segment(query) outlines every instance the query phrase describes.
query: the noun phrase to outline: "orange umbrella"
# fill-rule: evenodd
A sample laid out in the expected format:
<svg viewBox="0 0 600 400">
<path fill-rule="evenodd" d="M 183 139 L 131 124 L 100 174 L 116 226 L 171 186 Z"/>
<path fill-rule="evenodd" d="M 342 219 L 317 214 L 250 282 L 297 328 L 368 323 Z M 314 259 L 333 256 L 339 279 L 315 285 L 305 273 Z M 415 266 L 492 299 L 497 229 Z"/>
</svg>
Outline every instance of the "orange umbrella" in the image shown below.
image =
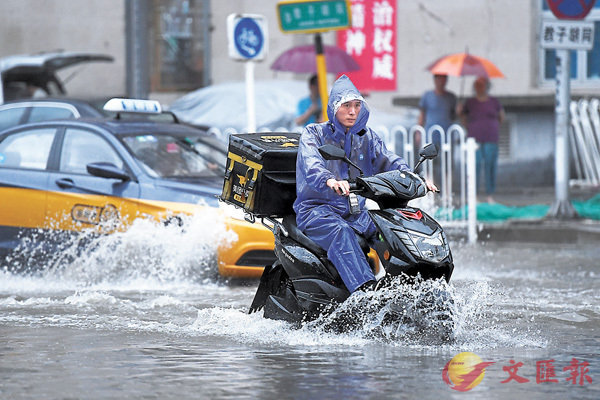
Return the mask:
<svg viewBox="0 0 600 400">
<path fill-rule="evenodd" d="M 462 76 L 471 75 L 482 76 L 488 78 L 504 77 L 501 71 L 490 61 L 482 57 L 475 56 L 466 52 L 464 53 L 459 53 L 443 56 L 428 66 L 427 68 L 431 73 L 436 74 L 455 76 Z"/>
</svg>

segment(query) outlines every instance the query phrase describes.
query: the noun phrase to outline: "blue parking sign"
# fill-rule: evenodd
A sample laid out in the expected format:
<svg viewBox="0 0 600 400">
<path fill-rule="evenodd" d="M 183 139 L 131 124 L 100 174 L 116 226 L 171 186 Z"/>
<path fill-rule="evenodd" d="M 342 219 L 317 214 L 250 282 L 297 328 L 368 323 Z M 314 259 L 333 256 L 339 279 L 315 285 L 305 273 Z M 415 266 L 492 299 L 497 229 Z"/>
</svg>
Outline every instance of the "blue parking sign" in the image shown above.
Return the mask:
<svg viewBox="0 0 600 400">
<path fill-rule="evenodd" d="M 266 36 L 266 23 L 263 16 L 231 15 L 228 19 L 228 28 L 230 35 L 230 56 L 237 59 L 255 60 L 264 58 L 267 37 Z"/>
</svg>

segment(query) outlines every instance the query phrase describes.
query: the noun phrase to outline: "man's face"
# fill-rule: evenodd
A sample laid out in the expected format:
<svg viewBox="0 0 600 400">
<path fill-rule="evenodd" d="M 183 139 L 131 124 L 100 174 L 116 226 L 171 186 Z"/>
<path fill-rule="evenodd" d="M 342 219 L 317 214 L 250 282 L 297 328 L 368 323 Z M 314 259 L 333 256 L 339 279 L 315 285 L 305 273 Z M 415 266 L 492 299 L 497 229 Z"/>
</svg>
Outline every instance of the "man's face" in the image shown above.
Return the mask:
<svg viewBox="0 0 600 400">
<path fill-rule="evenodd" d="M 447 76 L 445 75 L 435 75 L 434 77 L 434 81 L 435 87 L 439 90 L 443 90 L 445 87 L 447 83 Z"/>
<path fill-rule="evenodd" d="M 358 100 L 353 100 L 344 103 L 341 105 L 335 115 L 339 122 L 346 128 L 350 128 L 355 124 L 362 105 L 362 101 Z"/>
</svg>

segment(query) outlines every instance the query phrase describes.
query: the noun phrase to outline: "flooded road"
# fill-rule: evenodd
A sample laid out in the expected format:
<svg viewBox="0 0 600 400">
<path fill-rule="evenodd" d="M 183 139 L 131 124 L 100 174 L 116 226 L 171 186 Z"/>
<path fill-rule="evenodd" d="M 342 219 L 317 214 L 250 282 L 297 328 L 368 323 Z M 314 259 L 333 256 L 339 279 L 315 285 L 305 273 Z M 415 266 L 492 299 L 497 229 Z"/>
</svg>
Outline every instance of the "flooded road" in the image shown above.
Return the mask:
<svg viewBox="0 0 600 400">
<path fill-rule="evenodd" d="M 116 398 L 307 399 L 370 398 L 427 399 L 450 398 L 493 399 L 522 398 L 535 399 L 558 398 L 600 399 L 600 251 L 594 247 L 492 243 L 476 246 L 454 243 L 455 272 L 449 288 L 456 308 L 454 341 L 433 341 L 426 335 L 404 334 L 401 328 L 392 335 L 374 335 L 367 329 L 341 334 L 326 332 L 313 325 L 295 329 L 282 322 L 264 320 L 260 314 L 246 314 L 258 281 L 245 284 L 223 281 L 216 276 L 214 262 L 215 241 L 231 240 L 224 231 L 207 233 L 202 229 L 180 232 L 161 226 L 135 226 L 127 233 L 99 239 L 93 252 L 57 260 L 52 268 L 31 276 L 0 271 L 0 399 L 101 399 Z M 454 390 L 443 380 L 443 367 L 460 352 L 473 352 L 489 364 L 482 382 L 466 393 Z M 511 379 L 508 367 L 522 363 L 515 374 L 528 382 Z M 554 366 L 554 375 L 542 371 L 538 364 Z M 570 364 L 577 373 L 572 381 Z M 558 381 L 537 383 L 537 379 Z"/>
</svg>

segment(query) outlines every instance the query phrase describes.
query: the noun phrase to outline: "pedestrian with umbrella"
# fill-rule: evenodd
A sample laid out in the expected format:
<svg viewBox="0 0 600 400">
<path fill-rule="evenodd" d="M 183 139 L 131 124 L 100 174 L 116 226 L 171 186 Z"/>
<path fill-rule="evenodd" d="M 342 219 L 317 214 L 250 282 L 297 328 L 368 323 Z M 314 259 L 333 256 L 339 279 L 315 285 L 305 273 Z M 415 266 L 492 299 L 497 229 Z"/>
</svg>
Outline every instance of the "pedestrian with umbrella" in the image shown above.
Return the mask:
<svg viewBox="0 0 600 400">
<path fill-rule="evenodd" d="M 505 113 L 498 99 L 489 95 L 490 83 L 488 78 L 481 76 L 476 79 L 473 85 L 475 96 L 458 105 L 457 110 L 460 117 L 463 122 L 463 126 L 467 127 L 468 136 L 474 138 L 478 144 L 478 148 L 476 154 L 476 173 L 477 187 L 481 188 L 480 184 L 481 180 L 481 173 L 482 167 L 485 180 L 485 191 L 487 198 L 487 202 L 493 204 L 495 202 L 492 196 L 495 193 L 497 169 L 499 132 L 500 124 L 505 120 Z"/>
<path fill-rule="evenodd" d="M 486 179 L 487 202 L 494 202 L 492 195 L 495 190 L 498 150 L 499 127 L 504 118 L 504 112 L 498 100 L 488 95 L 490 85 L 489 78 L 504 77 L 501 71 L 490 61 L 484 58 L 470 54 L 466 52 L 447 55 L 438 59 L 426 68 L 435 76 L 441 75 L 439 74 L 461 77 L 460 100 L 463 96 L 464 76 L 478 76 L 474 84 L 475 97 L 467 100 L 464 104 L 459 100 L 455 111 L 461 118 L 463 125 L 467 128 L 468 136 L 475 138 L 479 145 L 476 155 L 477 180 L 479 188 L 481 166 L 483 166 Z"/>
</svg>

